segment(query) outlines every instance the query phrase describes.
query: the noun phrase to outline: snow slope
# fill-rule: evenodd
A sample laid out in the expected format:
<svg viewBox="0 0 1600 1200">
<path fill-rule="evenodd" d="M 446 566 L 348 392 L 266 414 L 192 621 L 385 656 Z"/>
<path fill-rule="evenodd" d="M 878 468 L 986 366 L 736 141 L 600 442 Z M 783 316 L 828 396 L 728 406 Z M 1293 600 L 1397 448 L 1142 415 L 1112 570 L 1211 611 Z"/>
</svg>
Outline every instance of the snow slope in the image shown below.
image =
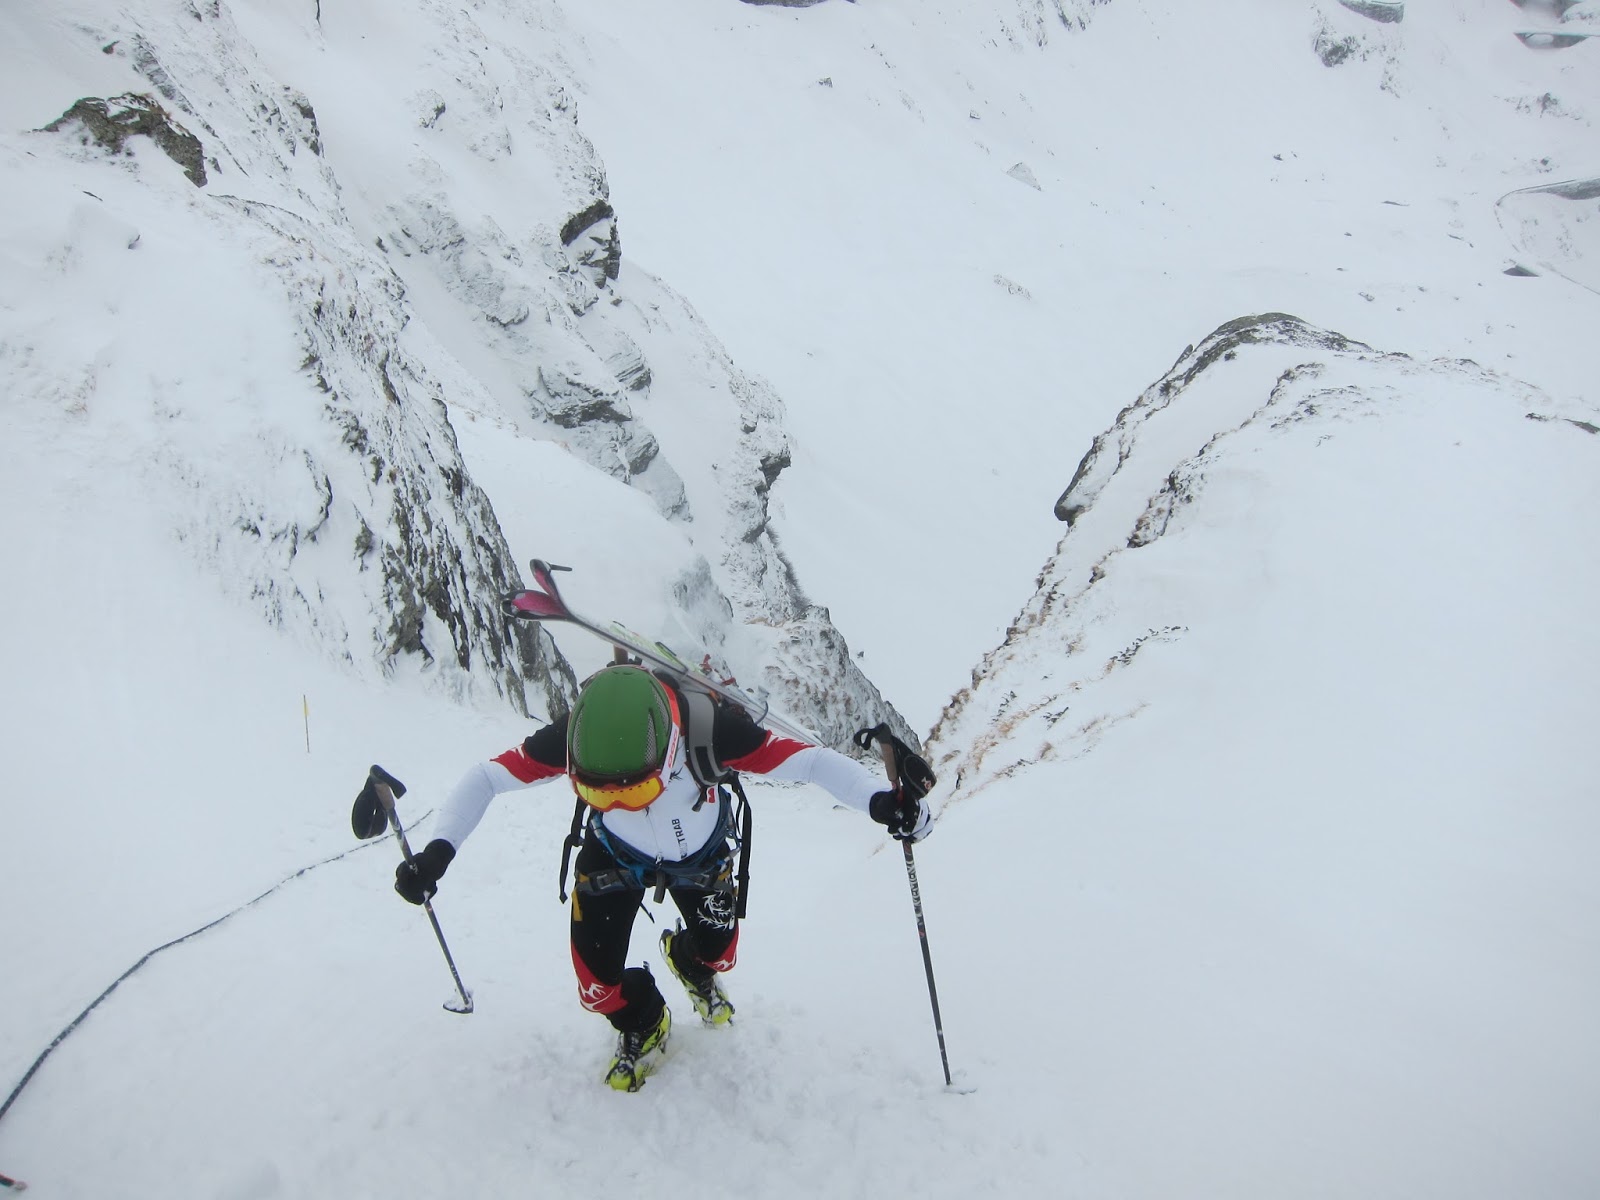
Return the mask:
<svg viewBox="0 0 1600 1200">
<path fill-rule="evenodd" d="M 12 853 L 0 879 L 0 1080 L 19 1080 L 54 1037 L 145 953 L 263 896 L 214 929 L 153 956 L 56 1048 L 0 1121 L 0 1168 L 57 1197 L 494 1195 L 647 1188 L 715 1196 L 1590 1196 L 1600 1185 L 1588 1115 L 1597 1109 L 1595 805 L 1581 750 L 1600 710 L 1592 512 L 1599 418 L 1583 353 L 1600 298 L 1559 266 L 1593 261 L 1587 220 L 1552 238 L 1541 204 L 1496 206 L 1514 190 L 1593 176 L 1594 44 L 1536 53 L 1513 37 L 1529 14 L 1476 0 L 1378 25 L 1334 4 L 836 2 L 798 10 L 723 2 L 409 6 L 342 26 L 325 62 L 302 61 L 308 6 L 260 0 L 194 10 L 235 25 L 239 54 L 328 113 L 352 113 L 385 62 L 363 39 L 415 46 L 472 18 L 503 39 L 531 23 L 572 72 L 577 121 L 607 173 L 637 297 L 668 286 L 788 409 L 794 460 L 772 493 L 781 543 L 885 691 L 934 736 L 943 818 L 917 859 L 952 1063 L 976 1093 L 944 1093 L 903 866 L 875 828 L 810 790 L 759 788 L 753 887 L 729 1031 L 678 1023 L 669 1067 L 635 1097 L 601 1089 L 609 1029 L 576 1006 L 554 873 L 571 803 L 558 786 L 500 802 L 448 873 L 436 907 L 479 1011 L 444 1014 L 451 983 L 426 922 L 389 892 L 393 842 L 354 847 L 345 814 L 369 762 L 407 781 L 406 817 L 419 820 L 464 767 L 527 733 L 491 689 L 460 690 L 415 663 L 386 679 L 285 626 L 173 536 L 174 486 L 147 448 L 163 445 L 269 496 L 289 477 L 269 454 L 230 456 L 149 402 L 226 384 L 295 446 L 325 435 L 272 388 L 295 333 L 228 232 L 202 243 L 166 215 L 193 193 L 171 162 L 139 143 L 131 167 L 52 153 L 24 129 L 130 84 L 126 61 L 80 48 L 111 7 L 5 12 L 4 436 L 6 748 L 0 816 Z M 451 386 L 450 427 L 516 553 L 570 557 L 631 622 L 666 620 L 651 579 L 694 561 L 644 491 L 623 487 L 509 419 L 490 384 L 495 358 L 414 273 L 409 352 Z M 328 181 L 294 155 L 273 186 L 356 192 L 360 131 L 329 118 Z M 1301 319 L 1212 355 L 1223 322 L 1275 311 Z M 704 356 L 697 328 L 663 318 L 652 355 Z M 482 186 L 475 196 L 511 215 L 523 197 Z M 394 198 L 379 188 L 350 209 L 355 224 Z M 323 600 L 353 622 L 366 598 L 340 592 Z M 1316 50 L 1349 37 L 1358 45 L 1334 68 Z M 634 959 L 660 961 L 642 919 Z M 562 642 L 581 671 L 604 652 Z M 1095 438 L 1103 454 L 1062 498 Z"/>
<path fill-rule="evenodd" d="M 1070 1080 L 1097 1080 L 1095 1097 L 1062 1089 L 1063 1122 L 1118 1164 L 1114 1194 L 1586 1196 L 1600 1177 L 1585 1126 L 1599 1099 L 1600 1044 L 1583 1016 L 1597 996 L 1591 850 L 1600 831 L 1590 773 L 1580 754 L 1600 699 L 1600 647 L 1585 616 L 1600 560 L 1560 531 L 1597 499 L 1596 428 L 1522 385 L 1469 363 L 1385 355 L 1281 316 L 1217 331 L 1127 410 L 1062 500 L 1076 515 L 1033 600 L 934 733 L 949 798 L 940 832 L 962 831 L 971 855 L 1003 854 L 993 831 L 1055 807 L 1050 856 L 1060 893 L 1022 883 L 1028 913 L 1053 908 L 1052 918 L 986 932 L 984 955 L 1016 961 L 1047 936 L 1067 994 L 1020 1001 L 1019 1021 L 987 1047 L 1000 1063 L 1026 1054 L 1025 1030 L 1062 1018 L 1052 1042 Z M 1161 1153 L 1149 1161 L 1149 1129 L 1161 1129 Z"/>
</svg>

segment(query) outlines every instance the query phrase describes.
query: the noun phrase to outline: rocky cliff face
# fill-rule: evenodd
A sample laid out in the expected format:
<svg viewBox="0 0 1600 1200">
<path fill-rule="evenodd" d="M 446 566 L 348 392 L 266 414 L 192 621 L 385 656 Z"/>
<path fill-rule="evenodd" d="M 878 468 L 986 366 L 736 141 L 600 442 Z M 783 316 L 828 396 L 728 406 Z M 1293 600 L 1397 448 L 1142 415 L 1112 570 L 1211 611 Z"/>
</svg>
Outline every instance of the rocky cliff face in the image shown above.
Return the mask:
<svg viewBox="0 0 1600 1200">
<path fill-rule="evenodd" d="M 203 369 L 133 387 L 151 418 L 128 423 L 159 479 L 151 494 L 202 568 L 273 622 L 363 669 L 419 665 L 458 693 L 497 692 L 525 711 L 555 712 L 571 699 L 574 676 L 547 635 L 507 627 L 496 602 L 521 582 L 502 525 L 455 437 L 463 415 L 501 425 L 513 441 L 555 443 L 597 472 L 595 487 L 626 486 L 648 497 L 669 537 L 691 546 L 677 578 L 658 583 L 680 605 L 671 629 L 685 658 L 709 654 L 746 680 L 763 679 L 778 707 L 837 742 L 854 726 L 884 719 L 882 698 L 856 668 L 826 612 L 805 598 L 768 521 L 767 492 L 791 456 L 779 397 L 731 361 L 689 306 L 663 283 L 628 267 L 601 159 L 581 128 L 557 4 L 425 4 L 414 41 L 389 40 L 330 10 L 268 16 L 212 0 L 135 13 L 85 2 L 78 14 L 82 54 L 127 86 L 39 116 L 32 153 L 99 182 L 86 218 L 142 252 L 120 264 L 158 278 L 227 335 L 196 351 L 176 326 L 153 331 L 129 361 L 189 360 Z M 107 381 L 63 379 L 56 393 L 92 394 Z M 91 317 L 108 337 L 120 327 L 115 312 Z"/>
<path fill-rule="evenodd" d="M 96 416 L 115 389 L 133 410 L 121 435 L 144 449 L 145 500 L 167 509 L 173 531 L 224 589 L 258 608 L 266 619 L 355 664 L 387 670 L 408 659 L 434 671 L 452 691 L 495 691 L 522 709 L 560 707 L 572 690 L 571 675 L 547 638 L 504 628 L 495 600 L 516 575 L 487 497 L 473 483 L 454 441 L 443 386 L 407 327 L 412 319 L 402 282 L 354 234 L 337 175 L 324 160 L 313 104 L 304 94 L 272 78 L 220 3 L 84 30 L 83 49 L 118 61 L 149 90 L 103 99 L 86 96 L 41 130 L 35 154 L 72 156 L 103 180 L 85 222 L 128 225 L 127 249 L 144 251 L 116 273 L 151 275 L 142 282 L 154 320 L 118 364 L 163 363 L 168 369 L 125 387 L 89 378 L 81 390 L 84 413 Z M 226 336 L 200 348 L 180 316 L 162 323 L 159 297 L 170 287 Z M 108 311 L 80 313 L 93 336 L 115 343 L 130 324 L 126 310 L 106 296 Z M 266 378 L 244 346 L 270 340 Z M 185 193 L 162 154 L 197 191 Z"/>
</svg>

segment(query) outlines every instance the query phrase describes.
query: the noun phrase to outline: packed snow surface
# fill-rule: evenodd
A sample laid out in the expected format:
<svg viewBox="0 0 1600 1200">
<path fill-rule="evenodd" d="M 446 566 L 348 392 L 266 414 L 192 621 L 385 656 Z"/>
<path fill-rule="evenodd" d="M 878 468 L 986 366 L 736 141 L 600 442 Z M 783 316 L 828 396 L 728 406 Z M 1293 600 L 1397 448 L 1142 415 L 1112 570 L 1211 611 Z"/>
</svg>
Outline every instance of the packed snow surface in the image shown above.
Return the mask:
<svg viewBox="0 0 1600 1200">
<path fill-rule="evenodd" d="M 719 0 L 417 4 L 72 0 L 0 14 L 0 333 L 6 864 L 0 875 L 0 1087 L 9 1092 L 62 1031 L 145 954 L 232 912 L 224 923 L 148 958 L 54 1049 L 0 1120 L 0 1170 L 58 1198 L 493 1196 L 629 1191 L 706 1196 L 1575 1197 L 1599 1194 L 1600 817 L 1587 748 L 1600 711 L 1594 331 L 1600 38 L 1540 51 L 1516 38 L 1533 23 L 1586 29 L 1584 9 L 1465 0 L 1375 22 L 1331 0 L 1201 5 L 1182 0 L 838 0 L 803 8 Z M 125 44 L 144 22 L 216 38 L 317 111 L 322 151 L 228 166 L 232 191 L 271 187 L 285 213 L 367 262 L 439 54 L 558 70 L 611 189 L 629 297 L 681 295 L 738 366 L 783 400 L 794 454 L 770 498 L 785 556 L 940 765 L 939 824 L 915 855 L 951 1066 L 969 1094 L 945 1090 L 905 867 L 880 830 L 811 789 L 757 787 L 752 890 L 727 1030 L 699 1028 L 639 918 L 632 959 L 654 962 L 677 1019 L 666 1068 L 635 1096 L 602 1088 L 611 1030 L 577 1005 L 555 877 L 571 796 L 560 784 L 500 800 L 444 878 L 435 908 L 477 1012 L 449 1015 L 450 977 L 426 919 L 392 894 L 393 838 L 356 846 L 347 812 L 372 762 L 402 778 L 413 842 L 457 775 L 530 731 L 491 688 L 461 690 L 411 659 L 384 677 L 363 647 L 333 654 L 328 621 L 360 622 L 371 597 L 330 561 L 293 579 L 316 624 L 270 624 L 239 563 L 197 533 L 241 491 L 303 504 L 303 462 L 330 434 L 286 399 L 299 348 L 267 240 L 143 138 L 119 161 L 39 130 L 81 98 L 152 90 Z M 659 579 L 693 558 L 653 495 L 515 427 L 494 409 L 496 358 L 409 263 L 405 329 L 378 329 L 450 397 L 448 425 L 515 552 L 569 563 L 575 604 L 667 632 Z M 504 225 L 557 207 L 564 177 L 499 191 L 477 157 L 448 180 Z M 1323 333 L 1244 346 L 1188 375 L 1220 325 L 1278 312 Z M 1052 510 L 1098 436 L 1104 454 L 1073 488 L 1089 502 L 1066 528 Z M 208 78 L 195 48 L 182 81 L 216 103 L 238 80 Z M 606 650 L 554 631 L 581 674 Z M 692 441 L 683 411 L 664 411 L 661 436 Z"/>
</svg>

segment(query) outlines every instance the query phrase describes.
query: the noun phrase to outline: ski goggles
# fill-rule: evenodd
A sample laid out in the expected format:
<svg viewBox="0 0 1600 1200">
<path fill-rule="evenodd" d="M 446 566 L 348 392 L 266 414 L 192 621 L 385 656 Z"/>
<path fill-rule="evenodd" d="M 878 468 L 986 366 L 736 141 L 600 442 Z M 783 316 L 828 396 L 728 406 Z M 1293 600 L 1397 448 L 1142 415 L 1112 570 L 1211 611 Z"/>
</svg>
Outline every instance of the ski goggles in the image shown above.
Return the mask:
<svg viewBox="0 0 1600 1200">
<path fill-rule="evenodd" d="M 591 783 L 575 775 L 570 776 L 574 790 L 581 800 L 591 807 L 603 812 L 618 808 L 634 811 L 640 810 L 651 804 L 664 792 L 666 784 L 664 771 L 633 782 Z"/>
</svg>

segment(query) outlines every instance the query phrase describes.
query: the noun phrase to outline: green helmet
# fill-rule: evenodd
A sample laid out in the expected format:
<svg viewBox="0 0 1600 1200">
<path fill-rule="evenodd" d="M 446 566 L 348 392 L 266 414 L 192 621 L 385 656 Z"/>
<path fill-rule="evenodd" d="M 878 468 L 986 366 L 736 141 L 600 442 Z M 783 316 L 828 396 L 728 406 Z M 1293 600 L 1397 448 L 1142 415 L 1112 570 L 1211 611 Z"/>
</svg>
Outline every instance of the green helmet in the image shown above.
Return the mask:
<svg viewBox="0 0 1600 1200">
<path fill-rule="evenodd" d="M 668 689 L 652 674 L 638 666 L 614 665 L 602 670 L 585 682 L 569 717 L 567 736 L 568 770 L 575 778 L 594 784 L 630 783 L 662 771 L 678 731 L 677 704 Z"/>
</svg>

